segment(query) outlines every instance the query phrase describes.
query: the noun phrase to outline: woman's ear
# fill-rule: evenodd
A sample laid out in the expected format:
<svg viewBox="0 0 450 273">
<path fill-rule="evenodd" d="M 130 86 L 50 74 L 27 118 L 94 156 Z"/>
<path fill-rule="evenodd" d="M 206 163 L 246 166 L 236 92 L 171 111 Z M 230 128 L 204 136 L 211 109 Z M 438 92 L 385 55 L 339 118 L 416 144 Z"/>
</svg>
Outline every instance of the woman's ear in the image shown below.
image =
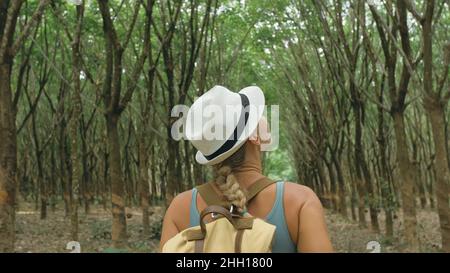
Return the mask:
<svg viewBox="0 0 450 273">
<path fill-rule="evenodd" d="M 249 140 L 249 142 L 255 145 L 260 145 L 261 143 L 259 136 L 259 124 L 258 124 L 256 129 L 255 130 L 250 136 L 248 140 Z"/>
<path fill-rule="evenodd" d="M 261 145 L 261 142 L 259 137 L 257 136 L 253 136 L 253 137 L 251 136 L 248 140 L 249 142 L 255 145 Z"/>
<path fill-rule="evenodd" d="M 265 117 L 263 116 L 258 123 L 257 127 L 254 132 L 250 135 L 249 140 L 252 144 L 257 145 L 266 144 L 271 142 L 271 136 L 270 132 L 269 125 Z"/>
</svg>

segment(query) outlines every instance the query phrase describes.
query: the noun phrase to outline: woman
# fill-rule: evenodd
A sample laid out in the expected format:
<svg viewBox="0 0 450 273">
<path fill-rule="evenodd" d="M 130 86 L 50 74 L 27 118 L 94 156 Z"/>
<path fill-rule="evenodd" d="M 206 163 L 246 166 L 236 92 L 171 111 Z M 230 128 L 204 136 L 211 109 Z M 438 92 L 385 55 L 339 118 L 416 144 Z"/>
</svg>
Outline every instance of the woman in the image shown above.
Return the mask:
<svg viewBox="0 0 450 273">
<path fill-rule="evenodd" d="M 263 178 L 261 160 L 261 136 L 256 129 L 260 127 L 268 127 L 257 107 L 264 106 L 264 95 L 258 87 L 246 87 L 237 94 L 221 86 L 216 86 L 195 101 L 187 115 L 185 134 L 198 151 L 195 159 L 201 164 L 213 166 L 216 184 L 228 201 L 241 212 L 245 211 L 276 226 L 275 238 L 272 251 L 285 253 L 294 252 L 329 252 L 333 251 L 327 232 L 322 205 L 314 192 L 308 187 L 294 183 L 280 181 L 266 187 L 247 203 L 245 192 L 252 184 Z M 180 194 L 174 198 L 166 212 L 164 219 L 160 247 L 168 240 L 184 229 L 194 226 L 199 225 L 199 212 L 208 207 L 196 188 Z M 203 117 L 199 117 L 199 109 L 204 109 L 210 106 L 215 106 L 214 114 L 220 112 L 226 118 L 215 118 L 203 124 Z M 216 138 L 206 137 L 209 133 L 221 130 L 229 137 L 224 141 Z M 226 109 L 230 106 L 238 106 L 242 109 L 238 114 L 238 119 Z"/>
</svg>

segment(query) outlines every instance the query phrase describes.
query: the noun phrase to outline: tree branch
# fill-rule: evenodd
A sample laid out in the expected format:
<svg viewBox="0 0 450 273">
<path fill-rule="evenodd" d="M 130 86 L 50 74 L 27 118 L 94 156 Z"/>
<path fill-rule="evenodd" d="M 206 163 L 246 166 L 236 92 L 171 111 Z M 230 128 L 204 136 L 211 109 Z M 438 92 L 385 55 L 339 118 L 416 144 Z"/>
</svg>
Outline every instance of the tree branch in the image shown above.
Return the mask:
<svg viewBox="0 0 450 273">
<path fill-rule="evenodd" d="M 36 26 L 41 19 L 43 13 L 45 8 L 50 2 L 50 0 L 41 0 L 38 6 L 32 16 L 30 20 L 24 28 L 24 29 L 20 35 L 14 43 L 10 50 L 10 54 L 11 56 L 15 56 L 17 52 L 22 45 L 23 41 L 28 38 L 29 34 L 30 34 L 33 27 Z"/>
<path fill-rule="evenodd" d="M 450 63 L 450 42 L 445 45 L 444 52 L 444 69 L 440 78 L 438 82 L 437 91 L 440 95 L 448 78 Z M 450 88 L 448 88 L 444 94 L 443 97 L 442 101 L 445 105 L 450 99 Z"/>
<path fill-rule="evenodd" d="M 18 16 L 23 1 L 13 1 L 10 7 L 6 9 L 7 17 L 5 23 L 3 27 L 3 32 L 2 36 L 0 40 L 0 62 L 3 62 L 6 54 L 10 45 L 11 45 Z"/>
<path fill-rule="evenodd" d="M 423 24 L 424 20 L 424 17 L 420 15 L 416 9 L 414 1 L 408 0 L 404 0 L 405 5 L 407 9 L 420 24 Z"/>
</svg>

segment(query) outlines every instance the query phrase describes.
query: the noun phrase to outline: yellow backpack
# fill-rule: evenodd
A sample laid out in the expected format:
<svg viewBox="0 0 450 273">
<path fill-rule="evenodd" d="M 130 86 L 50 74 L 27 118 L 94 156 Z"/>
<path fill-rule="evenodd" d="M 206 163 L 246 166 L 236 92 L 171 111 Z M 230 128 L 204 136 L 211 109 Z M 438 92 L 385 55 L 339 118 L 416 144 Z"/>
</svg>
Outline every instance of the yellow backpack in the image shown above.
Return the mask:
<svg viewBox="0 0 450 273">
<path fill-rule="evenodd" d="M 163 253 L 199 253 L 203 252 L 210 253 L 264 253 L 271 252 L 276 227 L 268 223 L 261 219 L 254 217 L 247 213 L 243 215 L 233 213 L 233 208 L 217 188 L 213 182 L 209 182 L 196 188 L 208 206 L 200 214 L 200 226 L 191 227 L 182 231 L 165 243 L 162 249 Z M 248 190 L 247 197 L 247 203 L 262 190 L 274 182 L 266 177 L 254 183 Z M 203 218 L 210 214 L 213 214 L 213 220 L 205 225 Z"/>
</svg>

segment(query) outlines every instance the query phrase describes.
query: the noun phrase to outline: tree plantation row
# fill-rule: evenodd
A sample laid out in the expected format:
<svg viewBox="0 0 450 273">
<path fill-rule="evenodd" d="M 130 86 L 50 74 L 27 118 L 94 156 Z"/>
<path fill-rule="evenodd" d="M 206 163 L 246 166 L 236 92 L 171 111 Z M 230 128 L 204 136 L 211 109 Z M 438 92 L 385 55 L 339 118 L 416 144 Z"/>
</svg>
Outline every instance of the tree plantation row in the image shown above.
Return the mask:
<svg viewBox="0 0 450 273">
<path fill-rule="evenodd" d="M 111 211 L 113 247 L 124 248 L 127 244 L 127 207 L 139 207 L 142 212 L 142 227 L 145 234 L 151 233 L 149 218 L 154 206 L 167 206 L 176 195 L 211 179 L 211 170 L 194 162 L 196 149 L 185 140 L 177 141 L 171 137 L 172 124 L 179 118 L 170 116 L 174 105 L 188 105 L 215 85 L 220 84 L 237 91 L 246 86 L 257 85 L 264 91 L 267 105 L 280 105 L 280 145 L 278 149 L 264 154 L 264 173 L 272 178 L 298 182 L 313 188 L 326 208 L 383 236 L 394 239 L 397 220 L 401 222 L 400 241 L 406 251 L 424 251 L 421 240 L 417 213 L 423 209 L 438 213 L 443 252 L 450 252 L 450 180 L 449 123 L 450 3 L 444 0 L 385 0 L 373 1 L 351 0 L 272 1 L 264 0 L 135 0 L 66 1 L 62 0 L 2 0 L 0 4 L 0 252 L 14 252 L 16 212 L 25 204 L 32 204 L 43 222 L 53 217 L 53 211 L 63 209 L 72 229 L 66 231 L 75 242 L 83 231 L 79 226 L 79 210 L 89 214 L 94 205 Z"/>
</svg>

